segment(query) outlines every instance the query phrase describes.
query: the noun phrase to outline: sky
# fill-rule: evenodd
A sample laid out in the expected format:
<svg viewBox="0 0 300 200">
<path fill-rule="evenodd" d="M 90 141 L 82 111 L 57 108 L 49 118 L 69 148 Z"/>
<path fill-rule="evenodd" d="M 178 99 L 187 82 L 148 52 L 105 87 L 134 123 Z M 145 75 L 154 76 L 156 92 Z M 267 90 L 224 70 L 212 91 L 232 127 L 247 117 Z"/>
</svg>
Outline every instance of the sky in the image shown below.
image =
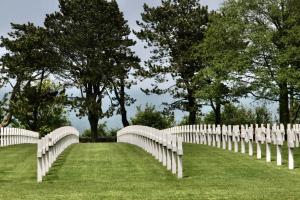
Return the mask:
<svg viewBox="0 0 300 200">
<path fill-rule="evenodd" d="M 0 35 L 6 35 L 10 30 L 10 23 L 23 23 L 32 22 L 37 25 L 42 26 L 46 14 L 58 10 L 58 0 L 0 0 Z M 140 83 L 127 92 L 132 96 L 138 100 L 135 104 L 128 108 L 128 115 L 129 119 L 135 114 L 137 105 L 144 105 L 147 103 L 156 105 L 158 109 L 162 109 L 161 102 L 168 102 L 172 101 L 171 97 L 167 95 L 163 95 L 159 96 L 155 95 L 147 96 L 139 89 L 141 87 L 146 88 L 151 84 L 151 80 Z M 152 6 L 158 6 L 161 0 L 117 0 L 119 6 L 125 17 L 131 29 L 137 30 L 136 20 L 141 20 L 140 14 L 143 10 L 143 4 L 146 3 Z M 137 45 L 132 48 L 141 59 L 143 61 L 149 59 L 150 52 L 144 49 L 144 44 L 140 41 L 132 34 L 131 37 L 137 41 Z M 74 112 L 70 112 L 69 117 L 73 126 L 82 131 L 90 127 L 86 118 L 80 119 L 76 117 Z M 201 3 L 208 6 L 210 10 L 217 10 L 224 0 L 202 0 Z M 108 126 L 112 128 L 118 128 L 122 126 L 120 116 L 115 116 L 105 121 L 107 121 Z M 185 114 L 177 110 L 175 114 L 177 121 Z M 2 96 L 9 88 L 0 90 L 0 96 Z M 4 49 L 0 49 L 0 55 L 4 53 Z M 69 93 L 75 93 L 78 91 L 69 91 Z M 246 103 L 251 101 L 245 100 Z M 208 112 L 208 109 L 203 110 Z M 108 103 L 106 100 L 104 103 Z"/>
</svg>

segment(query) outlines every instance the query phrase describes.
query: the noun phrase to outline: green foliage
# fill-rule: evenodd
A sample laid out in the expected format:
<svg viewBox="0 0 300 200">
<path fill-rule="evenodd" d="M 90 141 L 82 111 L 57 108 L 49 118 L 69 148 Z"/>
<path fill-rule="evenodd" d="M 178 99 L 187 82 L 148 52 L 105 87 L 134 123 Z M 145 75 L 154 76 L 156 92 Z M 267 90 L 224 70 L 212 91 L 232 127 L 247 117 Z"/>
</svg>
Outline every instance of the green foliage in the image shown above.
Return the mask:
<svg viewBox="0 0 300 200">
<path fill-rule="evenodd" d="M 233 50 L 233 54 L 221 51 L 215 55 L 224 55 L 222 64 L 228 62 L 229 65 L 236 67 L 234 71 L 236 79 L 240 82 L 239 84 L 245 86 L 248 92 L 252 94 L 256 97 L 279 102 L 280 123 L 290 123 L 290 117 L 289 108 L 290 99 L 299 95 L 299 81 L 300 52 L 299 54 L 300 42 L 299 38 L 300 30 L 300 20 L 298 6 L 299 8 L 299 2 L 288 0 L 239 0 L 237 1 L 229 0 L 222 6 L 221 10 L 222 16 L 215 23 L 220 25 L 224 24 L 226 32 L 223 34 L 223 43 L 216 43 L 215 48 L 223 50 L 222 44 L 225 43 L 229 48 Z M 239 48 L 230 48 L 235 44 L 241 41 L 242 45 L 236 46 Z M 216 26 L 213 26 L 212 33 L 216 32 Z M 233 55 L 233 59 L 229 59 L 228 55 Z M 227 30 L 231 31 L 232 35 L 227 33 Z M 212 60 L 220 60 L 216 58 Z"/>
<path fill-rule="evenodd" d="M 136 115 L 132 118 L 131 119 L 132 124 L 135 125 L 140 125 L 147 126 L 159 129 L 163 129 L 171 127 L 175 124 L 174 119 L 174 115 L 170 114 L 168 114 L 157 111 L 154 105 L 149 105 L 147 103 L 144 110 L 141 109 L 141 106 L 138 106 Z"/>
<path fill-rule="evenodd" d="M 60 86 L 55 84 L 49 80 L 46 80 L 41 83 L 39 82 L 35 82 L 26 85 L 26 87 L 22 89 L 22 93 L 18 94 L 17 101 L 13 104 L 14 110 L 14 117 L 20 125 L 27 129 L 31 130 L 38 131 L 42 136 L 60 127 L 65 126 L 70 124 L 66 116 L 66 112 L 65 107 L 67 99 L 64 88 Z"/>
<path fill-rule="evenodd" d="M 184 116 L 181 121 L 180 121 L 178 125 L 190 125 L 188 116 Z M 194 124 L 200 124 L 204 121 L 203 120 L 201 117 L 197 116 L 196 119 L 196 123 Z"/>
<path fill-rule="evenodd" d="M 266 106 L 257 107 L 253 110 L 245 107 L 243 106 L 236 106 L 233 104 L 226 104 L 222 110 L 221 115 L 221 120 L 222 118 L 221 124 L 230 125 L 251 124 L 264 124 L 271 123 L 272 121 L 272 116 L 271 114 L 266 107 Z M 204 119 L 204 123 L 213 124 L 215 123 L 215 113 L 212 111 L 205 115 Z"/>
<path fill-rule="evenodd" d="M 272 113 L 268 110 L 266 106 L 259 106 L 261 107 L 256 107 L 255 110 L 256 119 L 255 122 L 257 124 L 264 124 L 271 123 L 272 121 Z"/>
<path fill-rule="evenodd" d="M 98 128 L 97 137 L 100 136 L 115 136 L 117 135 L 117 131 L 119 130 L 115 129 L 108 129 L 107 125 L 105 124 L 107 123 L 100 123 L 99 125 L 98 123 Z M 91 137 L 91 131 L 90 129 L 86 129 L 81 136 L 84 137 L 92 138 Z"/>
<path fill-rule="evenodd" d="M 48 39 L 47 34 L 44 28 L 38 27 L 31 23 L 26 24 L 11 24 L 12 28 L 12 32 L 8 33 L 9 38 L 1 37 L 0 46 L 6 49 L 7 53 L 0 58 L 0 62 L 2 66 L 0 73 L 1 75 L 1 84 L 9 84 L 13 89 L 7 97 L 7 105 L 6 109 L 7 117 L 6 122 L 1 124 L 2 126 L 6 126 L 11 122 L 13 114 L 15 115 L 14 111 L 19 110 L 14 105 L 19 98 L 25 93 L 24 89 L 29 88 L 32 82 L 38 81 L 42 82 L 49 77 L 50 73 L 55 73 L 59 71 L 59 67 L 61 64 L 61 60 L 53 46 Z M 43 101 L 42 97 L 38 96 L 37 100 Z"/>
<path fill-rule="evenodd" d="M 199 0 L 162 0 L 160 6 L 156 7 L 149 7 L 146 3 L 144 6 L 144 11 L 142 14 L 142 22 L 137 22 L 141 29 L 136 34 L 138 38 L 145 41 L 152 51 L 152 56 L 148 63 L 148 68 L 141 74 L 146 77 L 154 77 L 157 85 L 153 88 L 143 90 L 147 93 L 165 94 L 167 92 L 171 94 L 175 101 L 170 104 L 164 103 L 168 110 L 178 109 L 189 112 L 189 123 L 195 123 L 196 115 L 200 108 L 195 97 L 196 89 L 192 82 L 194 76 L 203 66 L 202 60 L 193 57 L 193 46 L 202 42 L 208 21 L 208 8 L 200 5 Z M 170 75 L 176 84 L 163 89 L 159 88 L 159 84 L 166 82 Z"/>
<path fill-rule="evenodd" d="M 81 93 L 80 97 L 74 97 L 73 107 L 77 109 L 79 116 L 87 116 L 91 126 L 92 135 L 92 139 L 96 139 L 98 120 L 106 117 L 110 117 L 117 106 L 112 103 L 107 110 L 104 110 L 102 103 L 104 97 L 109 95 L 111 90 L 115 89 L 119 92 L 118 87 L 126 87 L 126 84 L 120 84 L 120 80 L 125 81 L 132 66 L 136 64 L 137 59 L 129 48 L 135 44 L 134 40 L 129 39 L 130 30 L 116 1 L 96 0 L 60 0 L 60 11 L 47 16 L 45 24 L 53 42 L 57 47 L 63 60 L 62 65 L 64 69 L 62 76 L 68 80 L 74 86 L 80 89 Z M 123 99 L 125 104 L 128 99 L 124 94 Z"/>
<path fill-rule="evenodd" d="M 195 46 L 193 54 L 197 58 L 203 60 L 204 68 L 199 71 L 195 77 L 193 82 L 197 88 L 197 98 L 212 107 L 215 116 L 218 115 L 215 119 L 215 123 L 220 123 L 221 117 L 220 118 L 221 107 L 230 102 L 236 102 L 238 98 L 246 94 L 248 92 L 242 84 L 238 84 L 240 80 L 236 80 L 235 71 L 239 71 L 239 68 L 247 65 L 247 58 L 242 51 L 248 43 L 239 37 L 243 32 L 243 26 L 245 25 L 238 20 L 229 16 L 224 17 L 223 13 L 216 12 L 212 12 L 209 17 L 210 21 L 205 35 L 204 41 Z"/>
</svg>

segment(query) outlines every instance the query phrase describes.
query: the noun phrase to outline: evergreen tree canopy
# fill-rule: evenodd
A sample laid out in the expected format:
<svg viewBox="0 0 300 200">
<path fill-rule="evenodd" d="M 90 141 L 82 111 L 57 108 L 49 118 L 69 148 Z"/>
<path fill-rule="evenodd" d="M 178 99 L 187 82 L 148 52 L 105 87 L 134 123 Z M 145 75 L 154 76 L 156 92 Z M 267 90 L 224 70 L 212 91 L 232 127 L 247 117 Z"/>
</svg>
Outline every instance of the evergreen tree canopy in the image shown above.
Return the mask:
<svg viewBox="0 0 300 200">
<path fill-rule="evenodd" d="M 91 127 L 92 139 L 96 138 L 98 122 L 100 118 L 112 116 L 115 107 L 113 101 L 110 107 L 104 111 L 102 103 L 104 97 L 109 95 L 109 91 L 113 88 L 112 83 L 118 82 L 121 73 L 122 80 L 127 79 L 127 74 L 131 66 L 127 63 L 136 59 L 128 48 L 136 43 L 128 38 L 130 30 L 123 16 L 119 9 L 116 1 L 109 2 L 105 0 L 59 0 L 60 11 L 47 16 L 45 24 L 54 43 L 63 59 L 64 73 L 61 75 L 67 79 L 72 86 L 79 88 L 82 96 L 74 98 L 74 105 L 79 111 L 79 116 L 88 116 Z"/>
<path fill-rule="evenodd" d="M 141 29 L 136 35 L 141 39 L 146 41 L 151 50 L 153 55 L 148 63 L 148 70 L 144 71 L 143 75 L 147 77 L 155 77 L 156 85 L 151 89 L 143 90 L 147 93 L 152 92 L 158 94 L 163 94 L 169 92 L 175 100 L 167 107 L 171 109 L 178 109 L 189 112 L 189 123 L 195 123 L 197 113 L 199 109 L 195 95 L 196 89 L 192 82 L 195 74 L 203 67 L 203 63 L 201 59 L 196 59 L 192 56 L 193 46 L 203 41 L 208 21 L 208 8 L 205 6 L 201 6 L 198 0 L 162 0 L 160 7 L 150 7 L 145 4 L 142 16 L 142 22 L 137 22 Z M 176 84 L 163 89 L 158 86 L 159 83 L 167 82 L 168 76 L 171 76 Z"/>
</svg>

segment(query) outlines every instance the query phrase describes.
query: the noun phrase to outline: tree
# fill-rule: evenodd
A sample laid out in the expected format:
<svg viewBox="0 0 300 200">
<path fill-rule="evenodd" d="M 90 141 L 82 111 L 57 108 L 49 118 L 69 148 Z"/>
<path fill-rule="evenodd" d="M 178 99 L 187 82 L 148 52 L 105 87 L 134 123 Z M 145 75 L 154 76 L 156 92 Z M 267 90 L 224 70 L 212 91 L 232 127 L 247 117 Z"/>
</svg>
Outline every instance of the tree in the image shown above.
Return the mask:
<svg viewBox="0 0 300 200">
<path fill-rule="evenodd" d="M 229 16 L 224 17 L 224 14 L 216 12 L 212 12 L 209 16 L 209 22 L 203 42 L 196 46 L 193 53 L 195 57 L 202 60 L 204 64 L 204 68 L 198 72 L 193 81 L 197 89 L 197 97 L 211 106 L 214 112 L 215 124 L 221 124 L 221 114 L 222 106 L 230 102 L 234 102 L 238 101 L 238 98 L 245 95 L 246 91 L 243 85 L 239 85 L 235 78 L 235 72 L 240 68 L 248 64 L 247 62 L 247 58 L 242 50 L 247 46 L 247 42 L 243 40 L 240 36 L 243 32 L 243 28 L 244 24 L 240 23 L 239 19 L 232 18 Z M 230 24 L 234 22 L 234 25 Z"/>
<path fill-rule="evenodd" d="M 112 76 L 111 82 L 113 86 L 112 92 L 116 96 L 112 99 L 116 101 L 116 107 L 118 107 L 118 111 L 116 112 L 121 115 L 122 123 L 124 127 L 129 126 L 129 123 L 127 117 L 127 113 L 126 106 L 129 106 L 135 102 L 136 100 L 128 95 L 125 90 L 130 89 L 132 85 L 136 84 L 135 80 L 130 79 L 130 73 L 140 69 L 139 61 L 140 61 L 128 47 L 136 43 L 131 42 L 124 46 L 121 46 L 119 52 L 119 56 L 118 54 L 115 58 L 118 69 L 114 71 L 116 75 Z"/>
<path fill-rule="evenodd" d="M 140 125 L 147 126 L 159 129 L 164 129 L 172 127 L 175 123 L 174 120 L 174 116 L 169 114 L 170 115 L 166 115 L 158 111 L 156 111 L 155 106 L 147 104 L 144 110 L 141 109 L 141 106 L 138 106 L 136 115 L 132 118 L 131 119 L 133 125 Z"/>
<path fill-rule="evenodd" d="M 134 42 L 128 38 L 130 31 L 123 16 L 118 7 L 116 1 L 109 2 L 105 0 L 60 0 L 60 11 L 47 16 L 45 23 L 47 29 L 64 60 L 63 62 L 64 70 L 63 77 L 70 81 L 72 85 L 80 89 L 81 94 L 80 97 L 74 97 L 74 107 L 78 109 L 78 116 L 87 116 L 91 127 L 92 139 L 95 142 L 97 134 L 98 121 L 104 117 L 108 117 L 112 115 L 115 108 L 113 102 L 106 111 L 103 109 L 102 104 L 103 98 L 109 94 L 113 87 L 112 83 L 121 70 L 118 70 L 123 63 L 118 60 L 121 53 L 124 56 L 132 57 L 131 52 L 128 56 L 128 47 L 134 45 Z M 129 68 L 126 64 L 124 68 Z M 116 88 L 121 87 L 117 84 Z"/>
<path fill-rule="evenodd" d="M 11 24 L 13 32 L 8 33 L 8 38 L 1 37 L 0 47 L 6 48 L 7 53 L 1 57 L 0 62 L 2 66 L 1 71 L 1 78 L 3 85 L 8 84 L 13 88 L 8 97 L 8 105 L 6 111 L 6 116 L 2 122 L 1 126 L 7 126 L 11 121 L 15 113 L 13 112 L 19 109 L 15 104 L 22 95 L 21 95 L 24 88 L 28 86 L 33 82 L 38 81 L 42 82 L 49 77 L 50 73 L 56 73 L 60 64 L 60 58 L 49 41 L 45 29 L 41 27 L 37 27 L 31 23 L 26 24 Z M 33 114 L 37 117 L 36 112 L 39 106 L 37 103 Z"/>
<path fill-rule="evenodd" d="M 98 136 L 107 137 L 113 137 L 117 136 L 118 129 L 109 129 L 107 126 L 106 122 L 98 124 L 98 131 L 97 136 L 100 137 Z M 86 129 L 81 136 L 82 137 L 91 138 L 91 131 L 90 129 Z"/>
<path fill-rule="evenodd" d="M 42 136 L 60 127 L 69 125 L 70 123 L 67 118 L 65 114 L 66 114 L 65 105 L 67 101 L 67 97 L 65 94 L 65 89 L 60 86 L 55 84 L 49 80 L 45 80 L 42 82 L 35 82 L 26 85 L 18 95 L 17 99 L 14 103 L 14 117 L 21 126 L 27 129 L 39 132 Z"/>
<path fill-rule="evenodd" d="M 188 116 L 184 116 L 181 120 L 178 125 L 189 125 L 189 120 Z M 199 116 L 197 116 L 196 119 L 196 123 L 194 124 L 199 124 L 203 123 L 203 119 Z"/>
<path fill-rule="evenodd" d="M 259 99 L 264 99 L 279 102 L 279 113 L 280 123 L 286 124 L 290 122 L 290 102 L 298 99 L 299 95 L 299 63 L 300 52 L 299 50 L 300 44 L 299 40 L 300 28 L 299 6 L 299 2 L 288 0 L 250 0 L 252 1 L 240 0 L 236 1 L 230 0 L 225 3 L 221 10 L 228 21 L 229 26 L 237 28 L 235 23 L 243 24 L 241 33 L 239 36 L 240 40 L 247 41 L 247 45 L 243 51 L 247 56 L 249 60 L 249 64 L 244 67 L 239 69 L 237 78 L 245 85 L 249 86 L 250 93 Z"/>
<path fill-rule="evenodd" d="M 222 120 L 220 124 L 230 125 L 251 124 L 265 124 L 270 123 L 272 122 L 271 115 L 271 114 L 266 107 L 267 106 L 261 106 L 257 107 L 253 110 L 245 107 L 243 106 L 235 106 L 234 104 L 230 103 L 229 104 L 225 104 L 222 110 L 221 115 Z M 214 123 L 215 116 L 215 112 L 213 111 L 205 115 L 204 120 L 205 123 L 210 124 Z"/>
<path fill-rule="evenodd" d="M 194 76 L 203 66 L 202 60 L 196 59 L 192 56 L 193 46 L 200 43 L 204 40 L 204 35 L 208 21 L 208 8 L 201 6 L 198 0 L 162 0 L 160 7 L 150 7 L 144 4 L 144 13 L 142 13 L 142 18 L 143 22 L 137 22 L 141 29 L 136 35 L 140 39 L 146 41 L 151 50 L 153 55 L 148 62 L 148 68 L 141 74 L 146 77 L 154 77 L 156 81 L 156 85 L 150 91 L 149 89 L 143 90 L 147 93 L 152 92 L 158 94 L 170 93 L 176 101 L 172 102 L 171 104 L 167 104 L 169 109 L 178 109 L 189 112 L 189 123 L 194 124 L 196 120 L 196 115 L 199 109 L 195 95 L 196 89 L 192 82 Z M 175 82 L 175 84 L 165 89 L 159 89 L 158 84 L 168 81 L 167 80 L 169 74 Z"/>
<path fill-rule="evenodd" d="M 257 107 L 255 109 L 256 120 L 255 121 L 256 124 L 267 124 L 272 122 L 272 115 L 265 105 Z"/>
</svg>

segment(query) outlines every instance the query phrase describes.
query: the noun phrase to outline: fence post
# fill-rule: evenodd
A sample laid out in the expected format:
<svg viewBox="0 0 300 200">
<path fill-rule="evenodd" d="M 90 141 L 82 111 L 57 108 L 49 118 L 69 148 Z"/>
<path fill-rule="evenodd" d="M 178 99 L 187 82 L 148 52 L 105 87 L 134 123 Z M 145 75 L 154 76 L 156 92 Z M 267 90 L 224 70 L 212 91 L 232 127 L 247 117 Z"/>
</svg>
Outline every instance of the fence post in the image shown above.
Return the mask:
<svg viewBox="0 0 300 200">
<path fill-rule="evenodd" d="M 217 125 L 216 129 L 216 133 L 217 147 L 220 148 L 221 148 L 221 129 L 220 125 Z"/>
<path fill-rule="evenodd" d="M 170 134 L 167 134 L 167 149 L 168 147 L 167 154 L 167 169 L 170 170 L 172 169 L 172 154 L 171 156 L 172 152 L 172 141 L 171 141 L 172 139 Z"/>
<path fill-rule="evenodd" d="M 166 132 L 163 132 L 163 166 L 167 166 L 167 136 Z"/>
<path fill-rule="evenodd" d="M 277 164 L 278 166 L 282 165 L 282 148 L 283 142 L 282 133 L 282 129 L 281 131 L 282 126 L 281 126 L 277 129 L 276 134 L 276 139 L 277 155 Z M 284 129 L 283 130 L 284 132 Z"/>
<path fill-rule="evenodd" d="M 197 123 L 195 126 L 195 134 L 196 140 L 196 144 L 200 144 L 199 130 L 199 126 Z"/>
<path fill-rule="evenodd" d="M 211 124 L 207 124 L 206 130 L 207 138 L 208 146 L 211 146 L 212 144 L 212 139 L 211 128 Z"/>
<path fill-rule="evenodd" d="M 182 139 L 181 137 L 177 137 L 177 157 L 178 173 L 178 178 L 183 178 L 183 171 L 182 158 L 183 154 Z"/>
<path fill-rule="evenodd" d="M 216 147 L 216 138 L 215 129 L 215 125 L 214 123 L 211 127 L 212 141 L 212 146 L 215 147 Z"/>
<path fill-rule="evenodd" d="M 222 127 L 221 133 L 222 135 L 222 144 L 223 150 L 226 150 L 227 140 L 227 128 L 224 124 Z"/>
<path fill-rule="evenodd" d="M 42 170 L 43 165 L 42 160 L 42 140 L 38 140 L 37 147 L 37 182 L 42 182 L 42 175 L 43 173 L 42 174 L 43 168 Z"/>
<path fill-rule="evenodd" d="M 246 137 L 246 133 L 244 125 L 242 125 L 240 126 L 241 138 L 241 153 L 244 154 L 246 153 L 245 142 Z"/>
<path fill-rule="evenodd" d="M 238 126 L 233 126 L 233 132 L 234 146 L 234 151 L 237 153 L 240 151 L 238 150 L 239 148 L 238 144 L 239 138 L 239 131 Z"/>
<path fill-rule="evenodd" d="M 163 157 L 162 159 L 163 153 L 163 152 L 162 148 L 163 150 L 162 137 L 160 130 L 157 134 L 158 136 L 158 141 L 159 153 L 158 158 L 159 162 L 163 163 L 161 162 L 163 162 Z"/>
<path fill-rule="evenodd" d="M 228 150 L 231 151 L 232 149 L 232 126 L 230 125 L 228 125 L 227 130 L 228 145 Z"/>
<path fill-rule="evenodd" d="M 253 156 L 253 137 L 254 131 L 253 126 L 249 125 L 248 127 L 248 131 L 247 131 L 249 142 L 248 140 L 249 155 L 249 156 Z"/>
<path fill-rule="evenodd" d="M 176 142 L 177 143 L 176 139 L 176 135 L 171 135 L 172 141 L 171 139 L 172 143 L 172 154 L 171 152 L 172 156 L 172 173 L 175 174 L 176 174 L 177 166 L 176 167 L 176 162 L 177 154 L 176 156 L 177 152 L 176 154 L 177 150 L 177 146 Z"/>
<path fill-rule="evenodd" d="M 267 127 L 265 132 L 266 134 L 266 162 L 271 162 L 271 142 L 272 144 L 271 133 L 270 124 L 267 124 Z"/>
<path fill-rule="evenodd" d="M 256 126 L 255 133 L 255 138 L 257 145 L 257 159 L 261 159 L 261 142 L 262 132 L 260 127 L 259 129 L 257 124 Z"/>
<path fill-rule="evenodd" d="M 288 139 L 287 144 L 288 142 L 288 163 L 289 169 L 294 169 L 294 154 L 293 150 L 295 147 L 295 137 L 294 132 L 291 128 L 291 126 L 289 123 L 287 132 L 288 136 L 287 134 Z"/>
</svg>

